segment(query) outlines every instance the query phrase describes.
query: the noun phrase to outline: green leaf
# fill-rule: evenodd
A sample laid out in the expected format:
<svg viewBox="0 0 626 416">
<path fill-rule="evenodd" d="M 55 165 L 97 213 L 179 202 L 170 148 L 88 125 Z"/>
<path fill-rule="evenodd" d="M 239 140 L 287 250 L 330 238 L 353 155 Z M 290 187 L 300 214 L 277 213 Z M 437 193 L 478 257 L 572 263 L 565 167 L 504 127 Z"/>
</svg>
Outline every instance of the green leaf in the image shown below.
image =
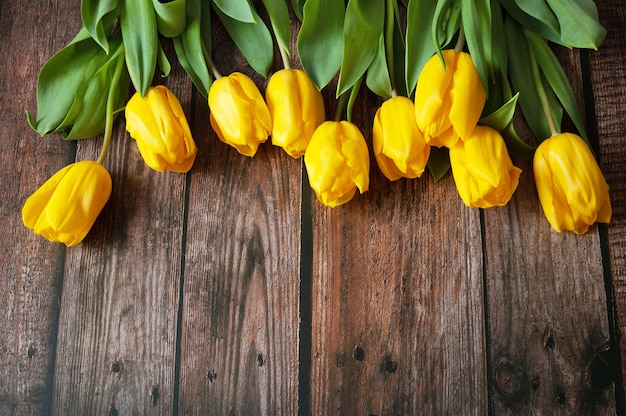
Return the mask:
<svg viewBox="0 0 626 416">
<path fill-rule="evenodd" d="M 515 90 L 520 92 L 519 103 L 525 118 L 534 135 L 541 139 L 551 136 L 551 132 L 536 89 L 531 62 L 531 56 L 530 49 L 522 28 L 510 15 L 505 20 L 505 31 L 506 39 L 509 50 L 509 71 L 513 87 Z"/>
<path fill-rule="evenodd" d="M 519 5 L 523 5 L 526 0 L 499 0 L 500 4 L 506 9 L 507 13 L 515 19 L 522 26 L 539 34 L 545 38 L 553 42 L 559 43 L 561 42 L 561 38 L 558 25 L 555 27 L 550 24 L 545 23 L 539 18 L 533 16 L 525 12 Z M 545 0 L 532 0 L 536 1 L 545 3 Z M 540 14 L 542 13 L 536 12 L 536 13 Z"/>
<path fill-rule="evenodd" d="M 289 13 L 285 0 L 262 0 L 269 17 L 279 47 L 284 51 L 289 54 L 290 50 L 291 25 Z"/>
<path fill-rule="evenodd" d="M 448 148 L 444 147 L 439 148 L 432 146 L 430 150 L 430 154 L 427 166 L 429 170 L 434 181 L 435 182 L 439 181 L 447 173 L 451 166 L 449 156 L 449 152 Z"/>
<path fill-rule="evenodd" d="M 224 14 L 230 17 L 231 19 L 247 23 L 254 23 L 257 21 L 253 7 L 250 4 L 248 0 L 211 0 L 211 3 Z"/>
<path fill-rule="evenodd" d="M 331 0 L 306 0 L 303 11 L 303 20 L 298 37 L 297 43 L 298 53 L 304 70 L 319 89 L 325 87 L 337 73 L 341 65 L 343 54 L 343 26 L 345 11 L 345 5 L 343 1 Z"/>
<path fill-rule="evenodd" d="M 492 58 L 492 45 L 491 30 L 492 24 L 490 0 L 462 0 L 462 20 L 469 51 L 482 83 L 485 90 L 488 94 L 489 88 L 489 80 L 494 78 L 494 72 Z"/>
<path fill-rule="evenodd" d="M 556 15 L 560 26 L 561 43 L 569 47 L 597 49 L 600 45 L 606 36 L 606 29 L 599 24 L 598 17 L 598 13 L 595 4 L 592 0 L 546 0 Z"/>
<path fill-rule="evenodd" d="M 407 14 L 406 43 L 406 80 L 408 92 L 412 93 L 415 88 L 422 69 L 426 63 L 436 51 L 436 45 L 431 37 L 433 21 L 437 2 L 430 0 L 411 0 L 408 5 Z"/>
<path fill-rule="evenodd" d="M 387 58 L 385 54 L 385 46 L 384 37 L 381 35 L 377 54 L 367 70 L 366 81 L 366 85 L 371 91 L 380 96 L 386 98 L 390 98 L 392 93 L 392 87 L 387 64 Z"/>
<path fill-rule="evenodd" d="M 152 0 L 134 0 L 122 2 L 120 22 L 123 40 L 125 47 L 125 54 L 128 70 L 135 89 L 140 92 L 141 96 L 145 95 L 153 79 L 155 73 L 158 50 L 158 41 L 157 22 Z"/>
<path fill-rule="evenodd" d="M 164 77 L 170 76 L 169 75 L 171 71 L 171 65 L 167 56 L 161 45 L 159 44 L 157 59 L 157 67 L 161 70 L 163 78 Z"/>
<path fill-rule="evenodd" d="M 516 132 L 513 125 L 513 119 L 515 112 L 519 93 L 512 97 L 498 109 L 489 115 L 480 119 L 480 124 L 488 126 L 493 128 L 501 133 L 507 145 L 509 152 L 515 156 L 528 157 L 533 154 L 534 148 L 522 140 Z"/>
<path fill-rule="evenodd" d="M 461 0 L 439 0 L 437 3 L 431 26 L 431 31 L 432 41 L 435 46 L 437 54 L 443 59 L 441 56 L 441 48 L 447 46 L 452 40 L 459 28 L 461 19 Z"/>
<path fill-rule="evenodd" d="M 385 3 L 381 1 L 361 0 L 350 0 L 347 7 L 344 23 L 343 37 L 344 41 L 344 50 L 337 90 L 337 96 L 350 89 L 365 73 L 378 51 L 379 41 L 384 29 Z"/>
<path fill-rule="evenodd" d="M 563 108 L 567 113 L 577 128 L 582 138 L 589 143 L 582 118 L 578 108 L 577 101 L 570 83 L 560 63 L 545 40 L 538 35 L 528 31 L 524 31 L 527 38 L 531 49 L 531 53 L 535 55 L 537 62 L 551 89 L 555 93 Z"/>
<path fill-rule="evenodd" d="M 186 26 L 186 0 L 174 0 L 163 3 L 159 0 L 152 0 L 157 19 L 157 24 L 158 30 L 163 36 L 172 38 L 181 34 L 184 30 Z"/>
<path fill-rule="evenodd" d="M 516 0 L 515 3 L 523 12 L 536 19 L 558 33 L 560 32 L 560 25 L 556 16 L 546 0 Z"/>
<path fill-rule="evenodd" d="M 274 44 L 271 34 L 264 22 L 260 18 L 254 9 L 251 10 L 257 23 L 249 23 L 234 19 L 225 14 L 219 9 L 215 8 L 217 15 L 232 39 L 253 69 L 264 77 L 267 77 L 273 63 Z"/>
<path fill-rule="evenodd" d="M 179 36 L 173 39 L 174 48 L 180 63 L 183 68 L 190 77 L 193 83 L 200 93 L 206 98 L 208 98 L 208 92 L 212 84 L 212 78 L 205 57 L 205 53 L 210 55 L 211 45 L 210 14 L 210 8 L 209 3 L 201 0 L 187 0 L 187 26 L 184 32 Z"/>
<path fill-rule="evenodd" d="M 85 27 L 95 41 L 108 53 L 109 51 L 108 38 L 112 30 L 113 24 L 119 13 L 118 0 L 82 0 L 81 7 L 81 17 Z"/>
<path fill-rule="evenodd" d="M 304 12 L 303 11 L 306 0 L 291 0 L 292 8 L 297 18 L 301 21 L 303 21 Z"/>
<path fill-rule="evenodd" d="M 37 86 L 37 119 L 27 112 L 28 120 L 32 128 L 42 135 L 61 132 L 64 139 L 77 139 L 97 136 L 104 131 L 106 102 L 112 77 L 119 61 L 124 59 L 124 48 L 119 32 L 109 40 L 110 54 L 106 53 L 84 27 L 71 42 L 47 61 L 39 74 Z M 123 106 L 127 97 L 130 79 L 124 70 L 114 100 L 114 106 L 118 108 Z"/>
</svg>

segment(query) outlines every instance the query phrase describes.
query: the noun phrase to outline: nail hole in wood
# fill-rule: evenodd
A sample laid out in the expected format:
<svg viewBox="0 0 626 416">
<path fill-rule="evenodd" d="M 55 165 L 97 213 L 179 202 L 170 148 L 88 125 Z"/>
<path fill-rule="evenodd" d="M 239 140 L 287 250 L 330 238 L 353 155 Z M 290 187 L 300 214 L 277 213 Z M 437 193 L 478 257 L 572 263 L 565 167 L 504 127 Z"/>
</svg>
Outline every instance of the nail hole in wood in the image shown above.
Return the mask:
<svg viewBox="0 0 626 416">
<path fill-rule="evenodd" d="M 215 381 L 217 377 L 217 372 L 216 374 L 215 370 L 209 370 L 206 377 L 211 383 Z"/>
<path fill-rule="evenodd" d="M 397 364 L 395 361 L 391 360 L 390 356 L 384 359 L 384 370 L 388 373 L 395 373 L 397 370 L 398 365 Z"/>
<path fill-rule="evenodd" d="M 110 373 L 111 373 L 118 377 L 120 376 L 123 369 L 123 363 L 119 360 L 115 360 L 111 363 L 110 368 Z"/>
<path fill-rule="evenodd" d="M 118 416 L 118 411 L 115 406 L 114 401 L 113 399 L 112 399 L 109 404 L 107 410 L 107 415 L 110 416 Z"/>
<path fill-rule="evenodd" d="M 29 359 L 32 359 L 36 353 L 36 349 L 34 345 L 35 344 L 30 344 L 27 350 L 27 355 Z"/>
<path fill-rule="evenodd" d="M 556 393 L 555 400 L 557 403 L 558 404 L 562 406 L 565 405 L 566 401 L 566 396 L 564 392 L 559 389 Z"/>
<path fill-rule="evenodd" d="M 152 406 L 156 406 L 160 397 L 159 386 L 158 384 L 154 384 L 150 387 L 149 391 L 149 395 L 152 405 Z"/>
<path fill-rule="evenodd" d="M 358 361 L 363 361 L 365 357 L 365 352 L 361 346 L 359 345 L 357 345 L 354 350 L 353 355 L 354 359 Z"/>
<path fill-rule="evenodd" d="M 604 345 L 602 350 L 594 355 L 588 364 L 585 371 L 585 380 L 588 388 L 594 391 L 601 391 L 610 387 L 613 383 L 613 367 L 611 364 L 611 352 L 608 345 Z"/>
<path fill-rule="evenodd" d="M 543 340 L 543 347 L 552 350 L 556 349 L 555 348 L 555 341 L 554 336 L 552 330 L 548 329 L 544 335 Z"/>
<path fill-rule="evenodd" d="M 259 353 L 257 356 L 257 363 L 259 367 L 262 367 L 265 363 L 265 358 L 262 353 Z"/>
<path fill-rule="evenodd" d="M 539 377 L 535 377 L 531 382 L 531 387 L 533 391 L 537 391 L 538 390 L 540 386 L 540 382 Z"/>
</svg>

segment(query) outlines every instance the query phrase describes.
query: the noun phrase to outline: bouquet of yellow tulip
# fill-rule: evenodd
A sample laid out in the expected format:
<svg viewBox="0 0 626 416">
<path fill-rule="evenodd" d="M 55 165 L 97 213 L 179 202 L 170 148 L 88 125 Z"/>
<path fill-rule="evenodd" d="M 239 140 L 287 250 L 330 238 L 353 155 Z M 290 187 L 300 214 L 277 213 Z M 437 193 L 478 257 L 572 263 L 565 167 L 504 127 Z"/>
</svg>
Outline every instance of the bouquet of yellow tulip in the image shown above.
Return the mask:
<svg viewBox="0 0 626 416">
<path fill-rule="evenodd" d="M 290 0 L 262 0 L 267 23 L 248 0 L 81 0 L 82 28 L 75 38 L 43 66 L 37 84 L 37 118 L 28 113 L 29 124 L 41 135 L 56 133 L 69 140 L 105 135 L 98 162 L 82 161 L 63 168 L 27 200 L 22 213 L 25 225 L 48 239 L 72 245 L 82 241 L 111 194 L 111 177 L 103 166 L 116 114 L 125 113 L 126 128 L 148 166 L 157 171 L 189 172 L 198 152 L 183 110 L 175 95 L 164 86 L 152 86 L 157 69 L 166 77 L 171 67 L 160 43 L 171 40 L 179 63 L 208 102 L 210 123 L 220 140 L 247 156 L 254 156 L 259 146 L 269 138 L 293 157 L 303 157 L 311 187 L 324 205 L 342 205 L 369 188 L 370 153 L 364 136 L 350 118 L 362 85 L 384 99 L 373 120 L 370 144 L 379 169 L 390 180 L 420 177 L 427 168 L 436 181 L 451 169 L 461 200 L 470 207 L 484 208 L 507 205 L 517 187 L 521 170 L 514 166 L 510 155 L 534 157 L 534 173 L 540 201 L 550 224 L 556 229 L 584 233 L 595 221 L 608 222 L 612 216 L 608 188 L 591 150 L 570 84 L 549 43 L 575 48 L 598 48 L 605 36 L 593 0 L 436 0 Z M 212 60 L 211 22 L 218 19 L 254 71 L 269 79 L 264 95 L 250 78 L 237 70 L 222 77 Z M 540 144 L 536 148 L 516 135 L 512 120 L 518 105 Z M 335 78 L 339 104 L 334 120 L 327 120 L 321 92 Z M 289 7 L 300 23 L 297 35 L 297 53 L 302 69 L 290 68 L 291 20 Z M 560 132 L 561 119 L 566 113 L 578 130 L 577 134 Z M 271 74 L 276 42 L 284 67 Z M 131 84 L 136 92 L 127 100 Z"/>
</svg>

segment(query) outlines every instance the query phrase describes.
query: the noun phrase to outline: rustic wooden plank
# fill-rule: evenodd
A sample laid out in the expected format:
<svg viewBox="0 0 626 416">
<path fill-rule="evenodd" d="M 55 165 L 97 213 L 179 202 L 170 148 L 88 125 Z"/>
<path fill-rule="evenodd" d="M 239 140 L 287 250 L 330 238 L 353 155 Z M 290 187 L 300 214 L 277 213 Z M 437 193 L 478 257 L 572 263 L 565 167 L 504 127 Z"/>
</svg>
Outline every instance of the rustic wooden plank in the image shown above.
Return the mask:
<svg viewBox="0 0 626 416">
<path fill-rule="evenodd" d="M 55 372 L 53 414 L 141 414 L 170 415 L 174 405 L 177 328 L 181 279 L 186 191 L 186 175 L 167 171 L 162 173 L 151 170 L 143 161 L 134 142 L 125 131 L 123 119 L 117 122 L 109 154 L 105 163 L 113 178 L 113 194 L 85 241 L 81 244 L 68 250 L 64 276 Z M 188 118 L 191 110 L 191 82 L 179 66 L 173 65 L 172 73 L 165 83 L 179 98 Z M 101 138 L 79 142 L 77 159 L 96 159 L 101 145 Z"/>
<path fill-rule="evenodd" d="M 490 380 L 494 412 L 498 414 L 546 414 L 615 415 L 615 398 L 610 369 L 601 361 L 608 357 L 609 335 L 602 257 L 597 225 L 582 237 L 566 232 L 560 234 L 551 229 L 540 207 L 532 173 L 532 161 L 517 161 L 524 171 L 518 189 L 508 207 L 486 210 L 484 215 L 485 231 L 486 268 L 489 308 Z M 567 72 L 584 114 L 582 75 L 578 52 L 556 49 Z M 530 132 L 521 125 L 520 132 L 532 141 Z M 563 131 L 575 131 L 573 125 L 566 121 Z"/>
<path fill-rule="evenodd" d="M 0 118 L 3 123 L 3 138 L 0 142 L 0 182 L 3 186 L 0 201 L 0 226 L 4 232 L 0 242 L 0 263 L 2 267 L 0 282 L 0 296 L 3 300 L 2 318 L 0 326 L 0 415 L 34 415 L 49 414 L 50 409 L 56 336 L 56 322 L 59 312 L 64 254 L 63 246 L 49 243 L 23 226 L 21 218 L 21 208 L 27 197 L 60 168 L 73 159 L 74 147 L 58 139 L 43 139 L 29 127 L 24 114 L 25 110 L 36 112 L 35 88 L 38 72 L 45 60 L 73 36 L 73 32 L 79 24 L 79 17 L 74 14 L 75 2 L 67 1 L 45 2 L 6 1 L 0 3 L 0 42 L 2 46 L 0 80 Z"/>
<path fill-rule="evenodd" d="M 246 157 L 219 141 L 209 124 L 208 105 L 200 95 L 195 106 L 194 130 L 202 133 L 198 140 L 199 154 L 190 182 L 189 215 L 183 296 L 179 414 L 225 415 L 296 415 L 298 411 L 298 354 L 301 176 L 302 162 L 292 158 L 269 142 L 261 145 L 254 159 Z M 265 81 L 252 73 L 220 26 L 215 24 L 214 60 L 223 75 L 235 70 L 248 73 L 263 92 Z"/>
<path fill-rule="evenodd" d="M 609 184 L 613 207 L 613 219 L 608 228 L 609 259 L 613 287 L 615 294 L 615 304 L 618 334 L 626 333 L 626 170 L 624 166 L 624 156 L 626 152 L 626 122 L 624 118 L 626 111 L 626 53 L 623 46 L 626 35 L 624 24 L 626 12 L 620 0 L 598 2 L 600 20 L 608 30 L 608 36 L 598 52 L 590 52 L 590 62 L 599 140 L 599 161 Z M 626 338 L 619 336 L 621 354 L 622 370 L 622 383 L 626 377 Z M 626 384 L 621 385 L 622 395 L 626 388 Z M 625 398 L 621 397 L 621 403 L 623 411 Z"/>
<path fill-rule="evenodd" d="M 398 414 L 487 414 L 484 308 L 479 211 L 464 208 L 450 174 L 435 184 L 427 173 L 421 179 L 390 182 L 380 174 L 372 155 L 371 190 L 343 206 L 332 209 L 322 206 L 313 196 L 313 258 L 311 400 L 312 414 Z M 380 101 L 363 92 L 352 116 L 370 144 L 373 115 Z"/>
</svg>

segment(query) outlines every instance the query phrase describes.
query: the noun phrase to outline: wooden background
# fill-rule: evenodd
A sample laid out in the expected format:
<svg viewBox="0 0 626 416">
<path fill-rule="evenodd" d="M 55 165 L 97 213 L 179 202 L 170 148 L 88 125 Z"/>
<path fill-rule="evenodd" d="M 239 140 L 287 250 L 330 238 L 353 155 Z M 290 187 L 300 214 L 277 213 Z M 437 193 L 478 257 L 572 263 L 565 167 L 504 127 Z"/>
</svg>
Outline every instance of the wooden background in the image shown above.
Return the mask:
<svg viewBox="0 0 626 416">
<path fill-rule="evenodd" d="M 0 4 L 0 116 L 3 124 L 0 145 L 0 262 L 0 415 L 308 415 L 516 415 L 523 414 L 602 415 L 625 414 L 624 381 L 626 342 L 621 336 L 626 327 L 626 98 L 626 11 L 621 0 L 598 1 L 601 20 L 610 33 L 598 52 L 557 50 L 577 93 L 611 190 L 615 217 L 609 226 L 595 226 L 583 237 L 551 230 L 540 209 L 528 159 L 514 161 L 524 169 L 519 189 L 508 207 L 480 211 L 463 206 L 450 175 L 435 184 L 430 177 L 389 183 L 372 163 L 371 190 L 341 208 L 324 208 L 309 190 L 302 164 L 267 142 L 251 160 L 218 141 L 209 124 L 207 104 L 178 65 L 164 82 L 177 94 L 187 114 L 200 153 L 189 175 L 152 172 L 144 163 L 120 118 L 106 164 L 113 177 L 113 195 L 84 243 L 72 248 L 47 242 L 22 226 L 20 210 L 26 198 L 53 173 L 72 161 L 97 158 L 102 138 L 66 143 L 57 136 L 41 138 L 26 124 L 25 110 L 35 111 L 36 77 L 44 62 L 72 38 L 80 27 L 79 0 L 24 1 L 2 0 Z M 251 74 L 221 28 L 215 25 L 215 61 L 223 74 L 239 69 Z M 369 143 L 373 116 L 381 99 L 363 93 L 353 115 Z M 325 91 L 328 115 L 334 114 L 333 88 Z M 255 77 L 262 90 L 266 81 Z"/>
</svg>

